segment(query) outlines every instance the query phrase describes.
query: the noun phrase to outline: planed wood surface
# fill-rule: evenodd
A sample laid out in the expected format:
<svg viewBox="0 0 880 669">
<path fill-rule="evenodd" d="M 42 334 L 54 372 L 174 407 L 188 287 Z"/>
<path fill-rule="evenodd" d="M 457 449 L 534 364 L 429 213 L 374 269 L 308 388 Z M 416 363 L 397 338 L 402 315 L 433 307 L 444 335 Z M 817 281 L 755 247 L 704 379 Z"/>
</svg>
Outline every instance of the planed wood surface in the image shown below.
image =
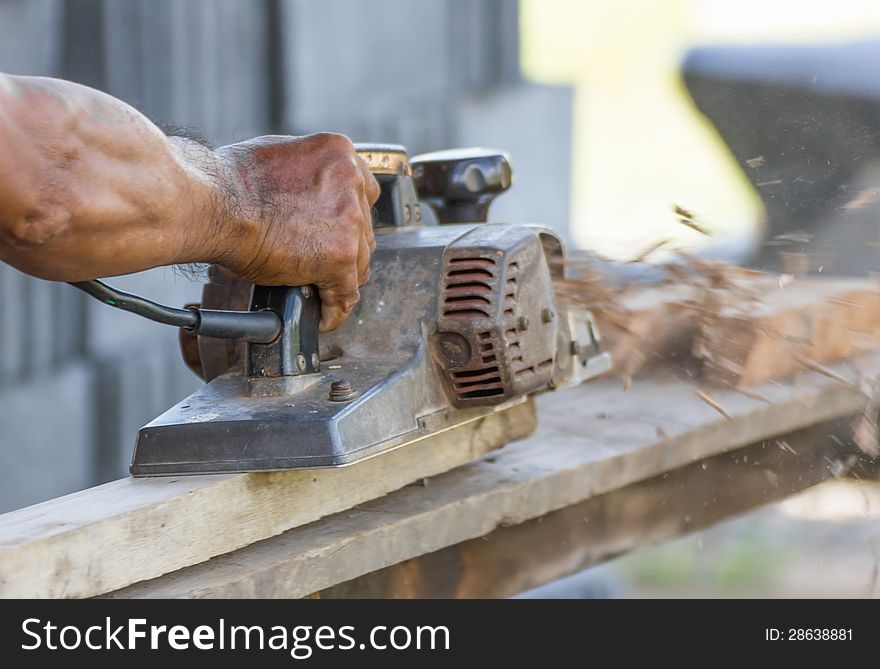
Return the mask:
<svg viewBox="0 0 880 669">
<path fill-rule="evenodd" d="M 91 597 L 205 561 L 386 494 L 418 480 L 445 472 L 533 432 L 536 418 L 532 400 L 346 468 L 254 474 L 142 479 L 124 479 L 0 516 L 0 597 Z"/>
<path fill-rule="evenodd" d="M 408 487 L 350 510 L 190 568 L 114 593 L 118 597 L 301 597 L 409 559 L 489 534 L 499 527 L 518 524 L 746 445 L 818 424 L 856 415 L 865 407 L 866 397 L 852 386 L 837 384 L 814 372 L 804 372 L 778 384 L 770 384 L 758 389 L 769 403 L 728 389 L 714 396 L 730 417 L 728 421 L 695 395 L 693 385 L 669 379 L 640 379 L 625 393 L 618 380 L 598 380 L 568 391 L 539 397 L 539 426 L 535 434 L 479 461 L 434 478 L 426 487 Z M 837 372 L 852 379 L 873 373 L 878 367 L 877 355 L 859 360 L 860 372 L 840 365 Z"/>
</svg>

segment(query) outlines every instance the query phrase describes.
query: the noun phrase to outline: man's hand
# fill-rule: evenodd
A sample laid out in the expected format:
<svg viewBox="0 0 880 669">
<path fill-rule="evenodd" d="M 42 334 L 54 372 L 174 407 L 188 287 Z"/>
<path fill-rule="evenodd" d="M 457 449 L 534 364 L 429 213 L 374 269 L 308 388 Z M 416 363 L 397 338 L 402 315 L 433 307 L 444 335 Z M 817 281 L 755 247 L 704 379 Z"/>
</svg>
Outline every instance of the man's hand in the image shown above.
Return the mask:
<svg viewBox="0 0 880 669">
<path fill-rule="evenodd" d="M 158 266 L 185 263 L 216 263 L 235 276 L 267 285 L 317 285 L 323 302 L 321 328 L 325 330 L 339 326 L 359 298 L 358 288 L 368 280 L 370 256 L 374 246 L 370 211 L 379 194 L 378 185 L 345 137 L 328 133 L 304 137 L 263 137 L 213 151 L 187 139 L 166 136 L 144 116 L 121 101 L 93 89 L 57 79 L 0 75 L 0 235 L 0 259 L 30 274 L 50 280 L 79 281 L 130 273 Z"/>
<path fill-rule="evenodd" d="M 359 299 L 359 287 L 366 283 L 370 275 L 369 262 L 375 243 L 372 226 L 371 208 L 379 196 L 379 186 L 346 137 L 329 132 L 304 137 L 266 136 L 221 148 L 215 154 L 231 166 L 234 190 L 230 191 L 230 216 L 221 228 L 212 259 L 234 276 L 264 285 L 317 285 L 322 303 L 321 330 L 334 329 L 342 323 Z"/>
</svg>

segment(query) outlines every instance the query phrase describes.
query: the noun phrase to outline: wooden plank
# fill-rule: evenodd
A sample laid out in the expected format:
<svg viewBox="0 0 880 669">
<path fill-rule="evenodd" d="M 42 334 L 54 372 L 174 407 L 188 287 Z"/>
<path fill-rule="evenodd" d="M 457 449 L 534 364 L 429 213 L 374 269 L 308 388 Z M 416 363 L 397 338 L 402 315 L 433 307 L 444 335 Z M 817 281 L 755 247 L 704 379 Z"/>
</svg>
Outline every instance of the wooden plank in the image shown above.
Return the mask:
<svg viewBox="0 0 880 669">
<path fill-rule="evenodd" d="M 852 459 L 854 450 L 843 443 L 850 428 L 848 420 L 836 420 L 784 436 L 784 448 L 772 440 L 708 458 L 669 473 L 613 491 L 517 525 L 500 527 L 487 535 L 379 570 L 312 595 L 318 598 L 492 598 L 509 597 L 569 575 L 614 557 L 701 529 L 730 516 L 782 498 L 838 475 L 837 464 Z"/>
<path fill-rule="evenodd" d="M 797 279 L 788 285 L 775 287 L 761 292 L 760 300 L 751 304 L 722 304 L 721 309 L 702 318 L 697 346 L 704 361 L 703 375 L 707 383 L 745 387 L 783 376 L 804 368 L 803 358 L 821 363 L 841 359 L 876 346 L 880 340 L 880 285 L 875 281 L 852 279 Z"/>
<path fill-rule="evenodd" d="M 699 372 L 706 385 L 746 387 L 784 376 L 804 368 L 804 360 L 823 363 L 841 359 L 869 350 L 880 344 L 880 283 L 874 280 L 845 278 L 798 278 L 788 283 L 778 277 L 758 275 L 739 279 L 726 286 L 714 287 L 707 281 L 628 289 L 615 297 L 616 312 L 611 322 L 604 319 L 601 307 L 597 314 L 606 345 L 611 352 L 615 371 L 628 379 L 641 369 L 684 364 Z M 613 325 L 621 321 L 627 329 L 621 330 Z"/>
<path fill-rule="evenodd" d="M 715 397 L 731 418 L 727 421 L 695 395 L 693 385 L 663 379 L 639 380 L 625 393 L 617 380 L 598 380 L 569 391 L 539 397 L 540 423 L 535 435 L 488 457 L 431 480 L 427 488 L 406 488 L 341 514 L 151 582 L 135 585 L 116 595 L 132 597 L 301 597 L 408 559 L 488 534 L 500 526 L 517 524 L 698 461 L 769 437 L 860 413 L 867 399 L 854 388 L 837 384 L 813 372 L 796 375 L 786 383 L 760 388 L 769 404 L 727 389 Z M 859 361 L 863 370 L 876 370 L 880 359 L 876 356 Z M 854 374 L 842 368 L 840 374 Z"/>
<path fill-rule="evenodd" d="M 0 516 L 0 597 L 89 597 L 196 564 L 383 495 L 422 478 L 438 474 L 468 462 L 508 442 L 529 435 L 536 422 L 533 403 L 528 401 L 499 413 L 466 424 L 348 468 L 241 475 L 143 479 L 124 479 Z"/>
</svg>

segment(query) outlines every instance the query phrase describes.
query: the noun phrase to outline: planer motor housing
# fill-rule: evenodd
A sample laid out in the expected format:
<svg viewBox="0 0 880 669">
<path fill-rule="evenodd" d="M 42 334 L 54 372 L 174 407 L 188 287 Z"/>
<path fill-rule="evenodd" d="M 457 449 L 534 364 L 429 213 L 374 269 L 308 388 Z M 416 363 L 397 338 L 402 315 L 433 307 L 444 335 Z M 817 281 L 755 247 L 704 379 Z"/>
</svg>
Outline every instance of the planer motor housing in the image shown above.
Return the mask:
<svg viewBox="0 0 880 669">
<path fill-rule="evenodd" d="M 208 384 L 140 430 L 131 466 L 134 476 L 280 470 L 347 465 L 524 401 L 529 394 L 576 384 L 604 372 L 611 365 L 607 354 L 600 351 L 598 334 L 589 312 L 557 303 L 552 280 L 565 272 L 564 247 L 554 232 L 540 226 L 486 223 L 490 202 L 512 185 L 510 158 L 502 152 L 482 149 L 451 150 L 408 158 L 404 148 L 396 145 L 360 145 L 357 149 L 380 183 L 382 193 L 374 211 L 376 244 L 370 282 L 361 289 L 361 302 L 338 330 L 318 336 L 319 301 L 312 287 L 263 287 L 232 280 L 211 268 L 201 307 L 228 310 L 272 310 L 282 318 L 281 335 L 268 344 L 216 339 L 181 332 L 184 359 Z"/>
</svg>

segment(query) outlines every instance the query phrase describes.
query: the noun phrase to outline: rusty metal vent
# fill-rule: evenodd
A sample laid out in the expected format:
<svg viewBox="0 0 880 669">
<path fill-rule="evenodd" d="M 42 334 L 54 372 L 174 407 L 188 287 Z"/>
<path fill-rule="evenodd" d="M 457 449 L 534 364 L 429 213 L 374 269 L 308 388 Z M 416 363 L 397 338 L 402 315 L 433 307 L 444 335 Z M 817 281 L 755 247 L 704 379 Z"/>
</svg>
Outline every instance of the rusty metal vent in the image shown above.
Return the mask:
<svg viewBox="0 0 880 669">
<path fill-rule="evenodd" d="M 523 358 L 520 349 L 515 317 L 515 313 L 517 282 L 517 276 L 519 269 L 519 264 L 515 261 L 508 264 L 508 276 L 505 287 L 503 320 L 505 331 L 505 340 L 509 362 L 514 375 L 519 376 L 521 372 L 527 372 L 529 368 L 524 368 Z"/>
<path fill-rule="evenodd" d="M 478 336 L 482 367 L 464 371 L 451 371 L 450 375 L 454 391 L 460 400 L 472 399 L 495 396 L 503 394 L 504 390 L 498 366 L 493 364 L 496 360 L 490 332 L 482 332 Z"/>
<path fill-rule="evenodd" d="M 495 278 L 495 261 L 489 258 L 475 257 L 450 258 L 447 263 L 444 291 L 443 315 L 448 317 L 465 318 L 491 317 L 494 312 L 493 304 L 495 297 L 493 286 Z"/>
<path fill-rule="evenodd" d="M 515 377 L 518 379 L 526 378 L 537 373 L 541 373 L 552 367 L 553 362 L 552 358 L 539 363 L 536 365 L 526 367 L 522 367 L 514 372 Z"/>
<path fill-rule="evenodd" d="M 505 331 L 505 340 L 509 362 L 513 376 L 518 380 L 522 380 L 551 368 L 554 360 L 548 359 L 532 365 L 526 365 L 523 358 L 519 341 L 518 326 L 516 320 L 516 308 L 518 283 L 517 278 L 520 269 L 518 262 L 514 261 L 508 264 L 507 280 L 505 284 L 503 320 Z"/>
<path fill-rule="evenodd" d="M 453 386 L 457 395 L 461 399 L 470 399 L 495 396 L 503 394 L 504 390 L 497 365 L 475 370 L 452 372 Z"/>
</svg>

